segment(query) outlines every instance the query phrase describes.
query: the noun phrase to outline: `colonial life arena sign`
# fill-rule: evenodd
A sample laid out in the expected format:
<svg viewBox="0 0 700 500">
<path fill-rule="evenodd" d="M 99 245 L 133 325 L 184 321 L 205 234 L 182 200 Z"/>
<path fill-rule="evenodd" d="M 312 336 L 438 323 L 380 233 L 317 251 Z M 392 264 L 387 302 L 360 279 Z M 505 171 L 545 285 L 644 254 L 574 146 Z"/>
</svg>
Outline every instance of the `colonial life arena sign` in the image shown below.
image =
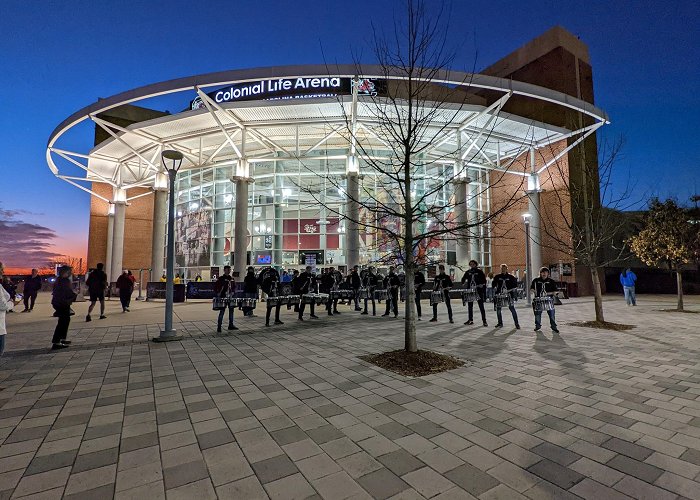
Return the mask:
<svg viewBox="0 0 700 500">
<path fill-rule="evenodd" d="M 306 98 L 333 97 L 340 95 L 351 95 L 355 79 L 326 76 L 319 76 L 316 77 L 280 78 L 248 82 L 229 86 L 207 93 L 210 98 L 218 103 L 254 100 L 295 99 Z M 373 96 L 385 93 L 386 85 L 385 80 L 359 78 L 358 94 Z M 202 100 L 199 96 L 190 102 L 190 109 L 206 108 Z"/>
</svg>

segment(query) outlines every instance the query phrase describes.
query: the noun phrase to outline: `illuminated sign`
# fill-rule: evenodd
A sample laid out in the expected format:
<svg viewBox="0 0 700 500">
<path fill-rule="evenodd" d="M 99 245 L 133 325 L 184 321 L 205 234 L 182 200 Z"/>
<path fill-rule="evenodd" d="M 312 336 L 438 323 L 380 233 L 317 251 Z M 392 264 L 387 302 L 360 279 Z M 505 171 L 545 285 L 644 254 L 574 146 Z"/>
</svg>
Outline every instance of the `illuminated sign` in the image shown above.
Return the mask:
<svg viewBox="0 0 700 500">
<path fill-rule="evenodd" d="M 335 97 L 339 95 L 351 95 L 355 79 L 325 76 L 317 77 L 279 78 L 248 82 L 232 85 L 207 93 L 207 96 L 217 103 L 233 102 L 255 100 L 272 100 L 312 98 Z M 385 80 L 362 78 L 358 80 L 358 95 L 374 96 L 385 93 L 386 85 Z M 202 109 L 206 107 L 201 97 L 198 96 L 190 102 L 190 109 Z"/>
</svg>

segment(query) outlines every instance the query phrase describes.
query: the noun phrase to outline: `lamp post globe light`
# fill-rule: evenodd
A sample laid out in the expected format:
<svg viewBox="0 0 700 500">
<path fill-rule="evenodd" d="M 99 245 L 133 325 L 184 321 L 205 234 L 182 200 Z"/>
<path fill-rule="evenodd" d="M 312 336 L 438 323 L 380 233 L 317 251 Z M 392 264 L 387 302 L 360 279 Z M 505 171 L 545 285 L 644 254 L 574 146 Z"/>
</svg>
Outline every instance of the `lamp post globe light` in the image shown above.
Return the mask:
<svg viewBox="0 0 700 500">
<path fill-rule="evenodd" d="M 530 236 L 530 225 L 531 213 L 525 213 L 522 215 L 525 228 L 525 240 L 526 260 L 525 281 L 525 285 L 527 304 L 531 306 L 531 297 L 530 284 L 532 280 L 531 259 Z"/>
<path fill-rule="evenodd" d="M 173 324 L 174 271 L 175 227 L 175 183 L 177 174 L 182 164 L 183 156 L 181 152 L 174 150 L 164 150 L 161 155 L 163 164 L 168 172 L 169 182 L 168 216 L 167 235 L 166 264 L 166 302 L 165 311 L 164 328 L 160 333 L 159 337 L 154 337 L 153 341 L 162 342 L 180 340 L 182 336 L 177 336 Z"/>
</svg>

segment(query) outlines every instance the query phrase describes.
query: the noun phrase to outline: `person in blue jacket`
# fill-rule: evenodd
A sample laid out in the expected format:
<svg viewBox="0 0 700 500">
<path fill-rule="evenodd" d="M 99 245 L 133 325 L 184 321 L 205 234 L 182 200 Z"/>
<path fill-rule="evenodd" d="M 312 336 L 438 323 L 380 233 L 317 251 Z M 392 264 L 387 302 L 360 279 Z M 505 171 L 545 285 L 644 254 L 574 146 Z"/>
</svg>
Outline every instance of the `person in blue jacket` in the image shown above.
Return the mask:
<svg viewBox="0 0 700 500">
<path fill-rule="evenodd" d="M 625 299 L 628 306 L 636 306 L 635 285 L 637 278 L 634 272 L 632 272 L 630 268 L 626 268 L 620 275 L 620 282 L 623 287 Z"/>
</svg>

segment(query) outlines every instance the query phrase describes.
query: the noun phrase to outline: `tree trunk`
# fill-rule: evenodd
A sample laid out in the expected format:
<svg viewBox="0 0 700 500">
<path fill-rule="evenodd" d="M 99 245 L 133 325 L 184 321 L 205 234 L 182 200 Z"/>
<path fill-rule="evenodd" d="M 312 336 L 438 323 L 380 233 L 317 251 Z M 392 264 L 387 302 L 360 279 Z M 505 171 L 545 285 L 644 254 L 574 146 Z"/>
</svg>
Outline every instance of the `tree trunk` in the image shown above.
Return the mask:
<svg viewBox="0 0 700 500">
<path fill-rule="evenodd" d="M 416 315 L 415 300 L 414 273 L 415 271 L 413 263 L 408 263 L 405 267 L 406 293 L 405 298 L 405 350 L 408 352 L 417 352 L 416 327 Z"/>
<path fill-rule="evenodd" d="M 678 268 L 676 272 L 677 284 L 677 311 L 684 311 L 683 295 L 683 291 L 682 276 L 681 272 Z"/>
<path fill-rule="evenodd" d="M 601 323 L 605 321 L 604 318 L 603 303 L 602 292 L 599 279 L 598 268 L 595 266 L 591 266 L 591 275 L 594 294 L 594 301 L 596 321 Z"/>
</svg>

